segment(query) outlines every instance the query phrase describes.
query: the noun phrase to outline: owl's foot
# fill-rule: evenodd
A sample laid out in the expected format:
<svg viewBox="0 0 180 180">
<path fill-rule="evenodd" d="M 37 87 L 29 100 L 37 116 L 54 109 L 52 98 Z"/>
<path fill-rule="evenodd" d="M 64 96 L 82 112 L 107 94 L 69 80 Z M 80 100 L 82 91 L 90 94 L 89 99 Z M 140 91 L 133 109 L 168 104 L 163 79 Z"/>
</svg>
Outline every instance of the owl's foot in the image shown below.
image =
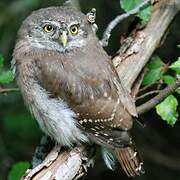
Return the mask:
<svg viewBox="0 0 180 180">
<path fill-rule="evenodd" d="M 95 161 L 95 156 L 89 159 L 90 158 L 82 158 L 83 162 L 82 166 L 83 166 L 84 171 L 87 172 L 89 167 L 94 167 Z"/>
<path fill-rule="evenodd" d="M 85 172 L 87 172 L 87 170 L 89 167 L 93 167 L 95 163 L 96 149 L 97 147 L 93 144 L 91 145 L 90 145 L 86 147 L 87 149 L 87 151 L 85 151 L 89 154 L 84 154 L 86 155 L 82 156 L 82 162 L 83 160 L 82 166 Z"/>
<path fill-rule="evenodd" d="M 81 157 L 82 163 L 78 172 L 74 178 L 74 180 L 77 180 L 87 175 L 88 169 L 89 167 L 93 167 L 94 166 L 96 151 L 96 147 L 93 143 L 92 145 L 87 145 L 85 146 L 85 150 L 84 150 L 82 154 L 81 152 Z"/>
</svg>

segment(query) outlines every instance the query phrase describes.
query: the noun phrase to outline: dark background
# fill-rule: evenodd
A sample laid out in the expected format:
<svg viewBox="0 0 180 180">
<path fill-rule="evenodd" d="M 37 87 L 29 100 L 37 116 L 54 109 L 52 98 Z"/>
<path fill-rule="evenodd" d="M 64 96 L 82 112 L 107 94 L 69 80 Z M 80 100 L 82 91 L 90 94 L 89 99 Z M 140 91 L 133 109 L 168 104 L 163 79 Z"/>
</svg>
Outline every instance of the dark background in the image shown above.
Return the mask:
<svg viewBox="0 0 180 180">
<path fill-rule="evenodd" d="M 178 121 L 173 128 L 169 126 L 156 115 L 154 110 L 139 118 L 143 119 L 147 127 L 143 128 L 135 122 L 133 133 L 138 146 L 142 154 L 145 164 L 146 174 L 143 176 L 134 178 L 138 180 L 176 180 L 180 179 L 180 124 Z M 16 92 L 5 95 L 0 94 L 0 180 L 7 179 L 8 172 L 13 164 L 19 161 L 30 161 L 34 151 L 40 140 L 42 134 L 35 120 L 31 118 L 30 113 L 26 110 L 19 92 Z M 44 7 L 61 5 L 63 0 L 10 0 L 0 0 L 0 52 L 4 57 L 6 61 L 6 68 L 10 68 L 10 63 L 12 56 L 12 52 L 16 37 L 16 33 L 22 22 L 32 10 L 35 10 Z M 97 19 L 96 21 L 99 27 L 98 36 L 101 37 L 102 33 L 106 26 L 114 17 L 122 12 L 118 0 L 81 0 L 82 12 L 87 13 L 94 6 L 97 10 Z M 178 51 L 177 44 L 180 44 L 180 38 L 179 34 L 180 26 L 179 15 L 170 28 L 170 32 L 162 47 L 158 49 L 156 53 L 166 62 L 174 61 L 179 56 Z M 128 179 L 119 167 L 115 172 L 107 170 L 102 161 L 98 160 L 97 161 L 94 168 L 89 171 L 87 179 L 111 179 Z M 109 48 L 106 49 L 110 55 L 113 55 L 119 47 L 120 36 L 127 31 L 128 27 L 132 20 L 132 18 L 130 18 L 123 22 L 113 31 L 113 35 L 111 39 Z M 16 87 L 13 83 L 5 86 Z"/>
</svg>

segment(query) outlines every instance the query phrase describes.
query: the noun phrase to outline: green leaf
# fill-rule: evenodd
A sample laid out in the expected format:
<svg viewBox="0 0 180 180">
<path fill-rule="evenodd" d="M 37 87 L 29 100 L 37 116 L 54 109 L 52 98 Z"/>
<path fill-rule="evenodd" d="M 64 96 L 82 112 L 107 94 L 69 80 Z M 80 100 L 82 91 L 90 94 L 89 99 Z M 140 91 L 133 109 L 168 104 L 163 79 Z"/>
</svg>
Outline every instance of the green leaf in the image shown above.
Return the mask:
<svg viewBox="0 0 180 180">
<path fill-rule="evenodd" d="M 147 8 L 139 12 L 137 15 L 144 23 L 147 23 L 149 20 L 151 16 L 152 12 L 152 6 L 148 6 Z"/>
<path fill-rule="evenodd" d="M 180 44 L 176 46 L 178 47 L 179 48 L 180 48 Z"/>
<path fill-rule="evenodd" d="M 169 68 L 173 70 L 178 74 L 180 74 L 180 56 L 177 61 L 171 64 L 171 66 Z"/>
<path fill-rule="evenodd" d="M 131 10 L 136 7 L 139 3 L 141 1 L 137 0 L 120 0 L 121 9 L 122 7 L 126 12 Z"/>
<path fill-rule="evenodd" d="M 161 79 L 161 77 L 162 73 L 161 68 L 157 68 L 159 69 L 153 69 L 148 71 L 148 72 L 145 76 L 143 80 L 142 85 L 147 85 L 155 83 L 157 80 Z"/>
<path fill-rule="evenodd" d="M 163 80 L 167 85 L 171 84 L 176 81 L 176 78 L 173 76 L 169 75 L 165 75 L 163 76 Z M 179 94 L 180 94 L 180 88 L 178 88 L 178 90 L 177 88 L 175 92 Z"/>
<path fill-rule="evenodd" d="M 163 81 L 168 85 L 169 85 L 176 81 L 176 78 L 170 75 L 164 75 L 163 77 Z M 178 88 L 175 92 L 179 94 L 180 94 L 180 88 Z"/>
<path fill-rule="evenodd" d="M 149 64 L 146 66 L 150 69 L 155 69 L 160 68 L 164 66 L 164 64 L 160 57 L 155 55 L 155 56 L 152 57 Z"/>
<path fill-rule="evenodd" d="M 138 6 L 139 4 L 143 2 L 143 0 L 120 0 L 120 4 L 123 9 L 127 12 Z M 142 10 L 139 11 L 136 16 L 138 16 L 142 21 L 147 22 L 148 22 L 148 21 L 150 18 L 152 11 L 152 5 L 148 4 L 150 5 L 148 6 Z"/>
<path fill-rule="evenodd" d="M 19 162 L 14 165 L 13 166 L 11 170 L 10 171 L 10 172 L 8 176 L 8 180 L 20 180 L 23 175 L 24 175 L 26 171 L 30 166 L 31 165 L 27 162 Z"/>
<path fill-rule="evenodd" d="M 8 70 L 9 71 L 4 72 L 1 74 L 0 75 L 0 83 L 5 84 L 3 83 L 8 83 L 12 81 L 13 81 L 13 75 L 12 71 Z"/>
<path fill-rule="evenodd" d="M 150 62 L 147 66 L 148 68 L 148 72 L 146 74 L 142 83 L 142 85 L 147 85 L 155 83 L 157 80 L 161 79 L 161 78 L 163 74 L 163 68 L 164 64 L 162 60 L 157 56 L 153 56 Z"/>
<path fill-rule="evenodd" d="M 167 122 L 167 124 L 171 125 L 172 126 L 176 123 L 178 116 L 177 108 L 178 104 L 178 102 L 176 98 L 172 95 L 169 96 L 162 102 L 156 106 L 156 111 L 158 115 L 160 115 L 163 120 Z"/>
<path fill-rule="evenodd" d="M 164 75 L 163 78 L 164 82 L 168 85 L 172 84 L 176 79 L 176 78 L 170 75 Z"/>
<path fill-rule="evenodd" d="M 2 55 L 0 55 L 0 71 L 1 73 L 2 69 L 4 63 L 4 59 Z"/>
</svg>

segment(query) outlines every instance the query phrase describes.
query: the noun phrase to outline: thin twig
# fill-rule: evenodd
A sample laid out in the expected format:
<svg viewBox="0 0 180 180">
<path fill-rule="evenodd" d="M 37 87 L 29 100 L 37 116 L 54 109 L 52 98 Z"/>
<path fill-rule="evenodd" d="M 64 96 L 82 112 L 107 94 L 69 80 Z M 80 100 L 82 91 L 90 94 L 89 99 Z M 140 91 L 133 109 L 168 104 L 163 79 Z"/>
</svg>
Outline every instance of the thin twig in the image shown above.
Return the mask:
<svg viewBox="0 0 180 180">
<path fill-rule="evenodd" d="M 136 101 L 140 99 L 144 98 L 150 95 L 155 94 L 160 92 L 160 90 L 154 90 L 150 91 L 142 95 L 137 97 L 136 100 Z"/>
<path fill-rule="evenodd" d="M 160 80 L 156 82 L 145 86 L 141 88 L 140 87 L 139 93 L 147 90 L 150 88 L 152 88 L 154 85 L 159 86 L 157 85 L 161 86 L 156 88 L 157 90 L 161 90 L 160 89 L 163 84 L 163 81 Z"/>
<path fill-rule="evenodd" d="M 104 32 L 102 40 L 100 42 L 103 47 L 104 47 L 108 46 L 108 42 L 111 35 L 112 30 L 123 20 L 128 17 L 139 12 L 140 10 L 148 5 L 149 2 L 150 4 L 150 0 L 146 0 L 144 1 L 136 7 L 128 12 L 118 16 L 113 20 L 109 23 L 105 31 Z"/>
<path fill-rule="evenodd" d="M 0 93 L 6 93 L 19 91 L 19 89 L 17 88 L 0 88 Z"/>
<path fill-rule="evenodd" d="M 154 107 L 158 104 L 169 95 L 175 91 L 179 86 L 180 88 L 180 79 L 177 80 L 172 84 L 168 86 L 163 90 L 161 90 L 161 92 L 156 96 L 150 100 L 143 104 L 137 107 L 137 110 L 138 114 L 142 114 L 148 111 Z"/>
<path fill-rule="evenodd" d="M 155 84 L 150 84 L 145 86 L 141 88 L 140 88 L 139 92 L 142 92 L 153 86 Z"/>
<path fill-rule="evenodd" d="M 139 76 L 136 80 L 131 91 L 131 94 L 134 100 L 136 98 L 139 92 L 139 90 L 145 75 L 147 71 L 147 68 L 146 67 L 144 68 L 143 69 Z"/>
</svg>

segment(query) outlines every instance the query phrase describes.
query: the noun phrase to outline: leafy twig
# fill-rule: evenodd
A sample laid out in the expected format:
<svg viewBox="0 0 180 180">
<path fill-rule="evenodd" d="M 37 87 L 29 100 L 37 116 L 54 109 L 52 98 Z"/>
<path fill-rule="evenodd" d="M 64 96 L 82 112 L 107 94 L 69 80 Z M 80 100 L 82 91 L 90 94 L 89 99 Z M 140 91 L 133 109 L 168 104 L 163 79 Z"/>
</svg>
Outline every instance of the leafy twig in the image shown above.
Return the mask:
<svg viewBox="0 0 180 180">
<path fill-rule="evenodd" d="M 108 46 L 108 42 L 111 35 L 112 30 L 123 20 L 128 17 L 139 12 L 140 10 L 146 6 L 147 6 L 147 5 L 150 1 L 151 0 L 146 0 L 144 1 L 139 5 L 133 9 L 128 12 L 118 16 L 113 20 L 109 23 L 105 31 L 104 32 L 102 40 L 100 42 L 103 47 L 104 47 Z"/>
<path fill-rule="evenodd" d="M 161 90 L 159 94 L 150 100 L 143 104 L 137 107 L 137 110 L 138 114 L 142 114 L 148 111 L 154 107 L 158 104 L 169 95 L 175 91 L 179 86 L 180 88 L 180 79 L 177 79 L 174 83 L 168 86 L 163 90 Z"/>
</svg>

